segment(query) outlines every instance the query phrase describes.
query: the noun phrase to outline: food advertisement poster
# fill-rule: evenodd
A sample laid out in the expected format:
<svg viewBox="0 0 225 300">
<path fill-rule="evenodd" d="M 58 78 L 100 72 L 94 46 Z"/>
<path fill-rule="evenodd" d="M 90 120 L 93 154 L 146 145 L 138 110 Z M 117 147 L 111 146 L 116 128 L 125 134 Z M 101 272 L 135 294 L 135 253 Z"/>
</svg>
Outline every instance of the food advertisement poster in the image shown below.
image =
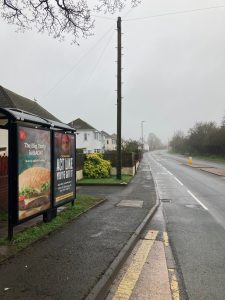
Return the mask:
<svg viewBox="0 0 225 300">
<path fill-rule="evenodd" d="M 75 196 L 75 136 L 72 134 L 67 134 L 63 132 L 54 132 L 54 197 L 55 205 L 59 205 L 61 203 L 68 201 L 74 200 Z"/>
<path fill-rule="evenodd" d="M 18 174 L 18 198 L 19 221 L 27 218 L 42 212 L 49 208 L 51 203 L 50 196 L 50 183 L 51 175 L 50 168 L 51 164 L 50 153 L 50 131 L 39 129 L 19 126 L 18 129 Z"/>
</svg>

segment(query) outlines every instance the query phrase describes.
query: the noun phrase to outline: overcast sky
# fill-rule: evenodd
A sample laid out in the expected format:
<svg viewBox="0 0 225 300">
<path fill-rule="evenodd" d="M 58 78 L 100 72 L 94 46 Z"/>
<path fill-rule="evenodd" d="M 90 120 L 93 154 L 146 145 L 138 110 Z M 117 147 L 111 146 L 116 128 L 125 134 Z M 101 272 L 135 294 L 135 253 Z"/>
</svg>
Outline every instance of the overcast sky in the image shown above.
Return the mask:
<svg viewBox="0 0 225 300">
<path fill-rule="evenodd" d="M 180 129 L 185 132 L 198 121 L 214 121 L 219 124 L 225 112 L 225 1 L 213 0 L 145 0 L 136 8 L 131 10 L 129 6 L 119 14 L 122 18 L 123 68 L 123 116 L 122 137 L 127 138 L 139 139 L 141 134 L 141 121 L 144 120 L 144 133 L 146 138 L 149 132 L 153 132 L 166 143 L 175 131 Z M 80 46 L 71 45 L 69 37 L 65 42 L 59 42 L 45 34 L 39 34 L 35 30 L 23 33 L 15 33 L 16 27 L 7 24 L 0 19 L 0 85 L 31 99 L 37 99 L 39 104 L 43 106 L 62 121 L 67 123 L 79 117 L 89 123 L 98 130 L 104 130 L 111 134 L 116 131 L 116 22 L 117 15 L 106 15 L 108 19 L 97 17 L 94 31 L 94 35 L 87 40 L 79 39 Z M 212 8 L 217 6 L 221 8 Z"/>
</svg>

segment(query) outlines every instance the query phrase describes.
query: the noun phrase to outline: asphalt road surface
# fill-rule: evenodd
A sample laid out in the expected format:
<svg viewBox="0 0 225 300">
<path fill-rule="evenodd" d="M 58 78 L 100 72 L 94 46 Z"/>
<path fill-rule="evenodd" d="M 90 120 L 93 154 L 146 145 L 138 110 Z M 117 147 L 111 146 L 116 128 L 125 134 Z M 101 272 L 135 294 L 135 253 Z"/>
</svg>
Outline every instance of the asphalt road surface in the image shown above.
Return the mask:
<svg viewBox="0 0 225 300">
<path fill-rule="evenodd" d="M 160 199 L 162 203 L 163 211 L 170 243 L 178 269 L 183 280 L 183 284 L 186 294 L 189 299 L 225 299 L 225 194 L 225 178 L 204 172 L 198 169 L 186 166 L 175 156 L 169 155 L 165 152 L 161 151 L 151 154 L 147 154 Z"/>
</svg>

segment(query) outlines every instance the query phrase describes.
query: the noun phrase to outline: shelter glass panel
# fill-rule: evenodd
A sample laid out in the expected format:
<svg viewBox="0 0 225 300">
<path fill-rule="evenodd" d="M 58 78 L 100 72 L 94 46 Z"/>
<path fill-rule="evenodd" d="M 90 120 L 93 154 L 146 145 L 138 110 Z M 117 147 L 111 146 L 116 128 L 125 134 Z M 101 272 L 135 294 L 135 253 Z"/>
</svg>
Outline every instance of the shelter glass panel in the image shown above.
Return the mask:
<svg viewBox="0 0 225 300">
<path fill-rule="evenodd" d="M 46 130 L 19 126 L 18 129 L 18 217 L 19 221 L 40 213 L 50 208 L 51 202 L 50 196 L 51 186 L 51 166 L 50 131 Z"/>
</svg>

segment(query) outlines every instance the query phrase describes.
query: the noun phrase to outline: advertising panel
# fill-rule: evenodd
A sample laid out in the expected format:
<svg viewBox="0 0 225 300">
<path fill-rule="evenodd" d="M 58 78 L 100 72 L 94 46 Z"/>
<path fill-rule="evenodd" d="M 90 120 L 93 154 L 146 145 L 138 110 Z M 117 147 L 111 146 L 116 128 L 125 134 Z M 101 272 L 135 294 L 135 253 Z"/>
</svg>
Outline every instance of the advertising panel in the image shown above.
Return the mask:
<svg viewBox="0 0 225 300">
<path fill-rule="evenodd" d="M 73 134 L 69 134 L 62 132 L 54 132 L 54 202 L 56 206 L 57 206 L 65 202 L 70 201 L 75 199 L 75 137 Z"/>
<path fill-rule="evenodd" d="M 39 129 L 20 126 L 18 128 L 18 201 L 18 209 L 19 213 L 18 217 L 19 221 L 23 220 L 34 215 L 36 215 L 50 208 L 51 203 L 50 194 L 51 188 L 50 184 L 51 180 L 51 175 L 50 168 L 51 170 L 50 143 L 51 139 L 50 135 L 50 131 Z"/>
</svg>

